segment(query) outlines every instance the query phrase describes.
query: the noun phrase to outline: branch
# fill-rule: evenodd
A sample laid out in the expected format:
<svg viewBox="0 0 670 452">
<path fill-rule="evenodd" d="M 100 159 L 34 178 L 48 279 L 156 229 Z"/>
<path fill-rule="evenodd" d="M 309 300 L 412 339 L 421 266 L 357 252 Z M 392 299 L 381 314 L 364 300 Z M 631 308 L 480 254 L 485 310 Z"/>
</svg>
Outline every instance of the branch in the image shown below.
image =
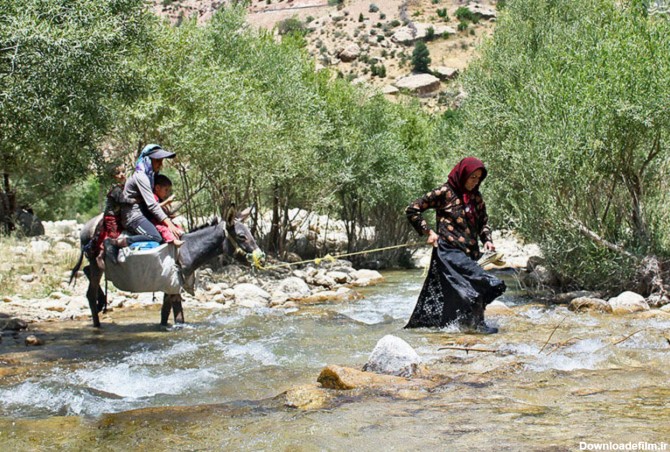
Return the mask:
<svg viewBox="0 0 670 452">
<path fill-rule="evenodd" d="M 549 336 L 541 349 L 539 350 L 538 355 L 543 351 L 558 328 L 567 317 L 567 315 L 566 314 L 561 320 L 554 328 Z"/>
<path fill-rule="evenodd" d="M 570 218 L 570 221 L 572 221 L 573 225 L 577 227 L 580 233 L 598 244 L 607 248 L 611 250 L 619 253 L 627 257 L 632 258 L 637 260 L 638 257 L 629 252 L 619 245 L 613 243 L 606 240 L 601 237 L 596 233 L 588 228 L 582 223 L 578 220 L 574 218 Z"/>
<path fill-rule="evenodd" d="M 647 329 L 646 327 L 641 329 L 640 329 L 624 337 L 624 338 L 614 342 L 606 345 L 598 349 L 594 352 L 592 353 L 596 353 L 610 346 L 618 345 L 619 344 L 627 340 L 636 334 Z"/>
<path fill-rule="evenodd" d="M 485 352 L 494 353 L 498 351 L 496 350 L 483 349 L 467 347 L 445 346 L 447 347 L 441 347 L 437 349 L 439 350 L 443 350 L 447 349 L 452 350 L 459 350 L 466 351 L 466 355 L 469 351 L 481 352 Z"/>
<path fill-rule="evenodd" d="M 661 151 L 660 140 L 660 132 L 657 132 L 652 148 L 647 158 L 642 165 L 639 173 L 640 175 L 644 174 L 646 168 Z"/>
</svg>

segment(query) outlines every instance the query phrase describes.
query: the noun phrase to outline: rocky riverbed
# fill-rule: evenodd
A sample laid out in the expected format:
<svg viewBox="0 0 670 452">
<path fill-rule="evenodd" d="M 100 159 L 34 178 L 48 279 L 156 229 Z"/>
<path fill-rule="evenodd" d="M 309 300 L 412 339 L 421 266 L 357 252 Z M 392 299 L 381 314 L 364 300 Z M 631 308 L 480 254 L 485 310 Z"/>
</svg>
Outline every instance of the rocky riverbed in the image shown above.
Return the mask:
<svg viewBox="0 0 670 452">
<path fill-rule="evenodd" d="M 22 239 L 4 239 L 0 269 L 0 329 L 16 331 L 26 329 L 27 325 L 35 322 L 78 319 L 87 319 L 90 315 L 85 293 L 88 281 L 80 271 L 75 285 L 69 285 L 70 271 L 78 257 L 78 235 L 80 225 L 73 221 L 45 222 L 45 236 Z M 270 270 L 256 269 L 237 264 L 221 265 L 215 262 L 197 272 L 197 281 L 194 295 L 184 294 L 184 305 L 188 320 L 188 309 L 203 308 L 217 311 L 238 308 L 298 309 L 302 306 L 327 301 L 348 302 L 362 298 L 357 288 L 377 284 L 385 278 L 376 270 L 354 268 L 349 261 L 338 259 L 294 266 L 275 262 L 269 264 Z M 505 265 L 488 265 L 489 269 L 515 268 L 521 285 L 536 287 L 546 285 L 552 278 L 541 264 L 528 265 L 529 258 L 541 255 L 539 248 L 532 244 L 524 244 L 511 233 L 498 231 L 493 235 L 498 251 L 504 255 Z M 563 304 L 572 303 L 571 308 L 577 311 L 591 310 L 620 313 L 649 310 L 651 306 L 661 308 L 668 300 L 646 300 L 640 295 L 629 293 L 607 300 L 601 298 L 601 293 L 579 292 L 554 297 L 553 301 Z M 161 294 L 144 293 L 138 294 L 120 291 L 109 284 L 108 311 L 146 307 L 163 302 Z M 422 269 L 429 263 L 431 248 L 423 247 L 414 252 L 414 266 Z"/>
</svg>

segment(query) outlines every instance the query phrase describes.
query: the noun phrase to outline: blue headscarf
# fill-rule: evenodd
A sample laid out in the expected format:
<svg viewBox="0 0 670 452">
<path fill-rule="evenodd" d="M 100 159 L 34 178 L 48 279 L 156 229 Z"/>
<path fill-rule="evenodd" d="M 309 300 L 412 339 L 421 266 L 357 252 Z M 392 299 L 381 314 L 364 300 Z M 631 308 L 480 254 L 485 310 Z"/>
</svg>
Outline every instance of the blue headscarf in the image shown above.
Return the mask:
<svg viewBox="0 0 670 452">
<path fill-rule="evenodd" d="M 137 172 L 141 172 L 146 174 L 150 182 L 152 190 L 154 186 L 154 173 L 152 165 L 151 158 L 148 156 L 157 149 L 161 149 L 160 145 L 154 144 L 149 144 L 144 147 L 137 160 L 135 170 Z"/>
</svg>

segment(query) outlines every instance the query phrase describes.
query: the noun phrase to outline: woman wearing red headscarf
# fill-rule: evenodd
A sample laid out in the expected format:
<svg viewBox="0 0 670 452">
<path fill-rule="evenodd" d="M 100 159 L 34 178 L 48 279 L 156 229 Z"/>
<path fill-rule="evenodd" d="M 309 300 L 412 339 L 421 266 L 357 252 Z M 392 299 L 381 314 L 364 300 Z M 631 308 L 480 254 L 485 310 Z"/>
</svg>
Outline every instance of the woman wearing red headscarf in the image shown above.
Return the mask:
<svg viewBox="0 0 670 452">
<path fill-rule="evenodd" d="M 416 200 L 407 207 L 406 214 L 411 224 L 420 234 L 428 236 L 427 242 L 434 246 L 429 271 L 415 308 L 406 328 L 427 327 L 442 327 L 454 323 L 479 332 L 489 334 L 498 332 L 497 328 L 489 327 L 484 323 L 484 308 L 506 290 L 505 282 L 482 270 L 476 261 L 481 255 L 477 239 L 482 241 L 485 250 L 494 251 L 485 204 L 479 190 L 480 185 L 487 175 L 487 170 L 481 161 L 473 157 L 467 157 L 460 161 L 451 171 L 446 183 Z M 422 215 L 426 209 L 434 209 L 436 213 L 437 233 L 430 229 Z"/>
</svg>

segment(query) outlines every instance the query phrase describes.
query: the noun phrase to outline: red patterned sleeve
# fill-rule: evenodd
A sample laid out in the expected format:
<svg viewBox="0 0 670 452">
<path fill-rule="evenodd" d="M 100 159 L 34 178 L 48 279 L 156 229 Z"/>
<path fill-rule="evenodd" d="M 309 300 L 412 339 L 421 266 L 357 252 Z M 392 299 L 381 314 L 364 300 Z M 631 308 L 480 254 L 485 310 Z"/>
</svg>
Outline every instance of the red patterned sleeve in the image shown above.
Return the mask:
<svg viewBox="0 0 670 452">
<path fill-rule="evenodd" d="M 420 235 L 426 235 L 430 229 L 422 214 L 426 210 L 439 208 L 444 205 L 446 198 L 445 194 L 449 191 L 446 184 L 429 192 L 414 201 L 406 208 L 405 212 L 409 222 Z"/>
</svg>

